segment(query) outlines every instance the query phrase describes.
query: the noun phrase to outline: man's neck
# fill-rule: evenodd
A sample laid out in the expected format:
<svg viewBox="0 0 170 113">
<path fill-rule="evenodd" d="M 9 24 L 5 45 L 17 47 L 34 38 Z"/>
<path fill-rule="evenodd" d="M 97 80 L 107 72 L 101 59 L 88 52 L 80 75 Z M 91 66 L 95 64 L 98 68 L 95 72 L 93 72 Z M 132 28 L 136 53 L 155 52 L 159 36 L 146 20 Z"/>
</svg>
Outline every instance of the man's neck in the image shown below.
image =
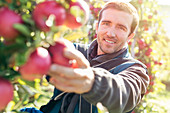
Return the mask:
<svg viewBox="0 0 170 113">
<path fill-rule="evenodd" d="M 117 52 L 122 50 L 123 49 L 128 47 L 126 44 L 122 47 L 124 48 L 118 49 L 120 50 L 115 51 L 112 53 L 106 53 L 102 51 L 99 47 L 98 45 L 97 49 L 97 55 L 110 54 L 112 54 L 117 53 Z"/>
</svg>

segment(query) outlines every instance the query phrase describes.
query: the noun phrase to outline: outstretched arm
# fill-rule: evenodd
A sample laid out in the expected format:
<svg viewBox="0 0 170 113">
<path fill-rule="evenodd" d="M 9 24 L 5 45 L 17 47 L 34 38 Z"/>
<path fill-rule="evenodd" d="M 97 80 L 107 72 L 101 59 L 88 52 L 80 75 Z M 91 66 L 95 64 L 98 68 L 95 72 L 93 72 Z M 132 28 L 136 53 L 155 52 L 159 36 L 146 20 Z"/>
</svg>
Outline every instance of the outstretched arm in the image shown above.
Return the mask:
<svg viewBox="0 0 170 113">
<path fill-rule="evenodd" d="M 93 70 L 95 74 L 95 80 L 92 88 L 89 92 L 82 95 L 87 101 L 95 105 L 99 102 L 109 110 L 109 113 L 122 113 L 127 112 L 131 110 L 140 102 L 143 95 L 146 91 L 147 87 L 149 83 L 149 78 L 146 71 L 142 66 L 136 64 L 119 73 L 115 75 L 111 73 L 104 69 L 100 68 L 94 68 Z"/>
<path fill-rule="evenodd" d="M 70 59 L 72 59 L 76 60 L 77 63 L 79 68 L 73 68 L 65 67 L 60 65 L 54 64 L 52 65 L 48 74 L 51 76 L 50 81 L 56 88 L 62 91 L 67 92 L 72 92 L 80 94 L 87 92 L 89 92 L 92 87 L 94 80 L 94 74 L 91 67 L 90 66 L 88 61 L 84 56 L 82 53 L 77 50 L 73 50 L 65 49 L 64 52 L 64 56 Z"/>
</svg>

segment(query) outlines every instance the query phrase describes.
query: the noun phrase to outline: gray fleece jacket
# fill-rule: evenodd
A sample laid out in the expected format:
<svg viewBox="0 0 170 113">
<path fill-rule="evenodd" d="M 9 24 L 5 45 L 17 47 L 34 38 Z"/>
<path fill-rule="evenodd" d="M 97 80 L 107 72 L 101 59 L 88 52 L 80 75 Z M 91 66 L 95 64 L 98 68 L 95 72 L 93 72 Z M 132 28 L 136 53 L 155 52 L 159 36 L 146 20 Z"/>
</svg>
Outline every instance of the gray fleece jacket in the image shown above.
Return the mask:
<svg viewBox="0 0 170 113">
<path fill-rule="evenodd" d="M 92 67 L 95 74 L 95 81 L 91 90 L 87 93 L 82 95 L 84 99 L 86 99 L 90 104 L 91 102 L 94 106 L 98 103 L 100 103 L 108 109 L 109 113 L 124 113 L 129 111 L 133 109 L 141 100 L 146 91 L 149 84 L 149 77 L 147 73 L 146 66 L 140 62 L 135 60 L 133 60 L 137 63 L 135 63 L 126 69 L 122 71 L 115 74 L 112 70 L 115 68 L 110 64 L 119 63 L 117 60 L 119 60 L 128 58 L 133 59 L 130 55 L 127 48 L 126 47 L 121 50 L 117 52 L 112 54 L 108 54 L 97 56 L 97 42 L 95 39 L 87 50 L 85 47 L 83 51 L 81 46 L 77 47 L 86 57 L 89 61 Z"/>
</svg>

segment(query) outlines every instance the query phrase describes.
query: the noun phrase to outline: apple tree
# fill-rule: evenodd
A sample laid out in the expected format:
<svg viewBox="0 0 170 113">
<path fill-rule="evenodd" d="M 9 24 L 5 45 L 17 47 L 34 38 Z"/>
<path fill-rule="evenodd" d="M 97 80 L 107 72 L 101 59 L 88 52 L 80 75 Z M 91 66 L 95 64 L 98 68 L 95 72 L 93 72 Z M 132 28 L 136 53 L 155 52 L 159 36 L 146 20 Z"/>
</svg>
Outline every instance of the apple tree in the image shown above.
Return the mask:
<svg viewBox="0 0 170 113">
<path fill-rule="evenodd" d="M 52 92 L 50 86 L 44 77 L 47 73 L 51 63 L 56 63 L 73 68 L 77 68 L 76 62 L 72 61 L 70 63 L 69 59 L 63 58 L 62 52 L 67 44 L 59 43 L 54 42 L 59 38 L 63 38 L 72 41 L 87 43 L 96 38 L 95 29 L 95 23 L 98 17 L 98 13 L 105 1 L 101 0 L 94 0 L 88 1 L 90 8 L 90 19 L 88 22 L 87 26 L 83 26 L 88 19 L 89 13 L 88 5 L 82 0 L 7 0 L 1 0 L 0 3 L 0 71 L 0 92 L 0 111 L 3 112 L 13 111 L 18 112 L 19 109 L 25 106 L 32 106 L 39 107 L 40 105 L 39 101 L 43 98 L 49 98 L 46 92 Z M 165 86 L 159 81 L 160 70 L 168 70 L 168 53 L 162 49 L 168 46 L 167 42 L 169 41 L 162 26 L 162 17 L 159 16 L 158 11 L 159 6 L 155 0 L 132 0 L 131 3 L 135 6 L 139 13 L 140 17 L 140 23 L 134 39 L 129 42 L 130 50 L 133 56 L 147 65 L 150 79 L 151 79 L 150 84 L 148 88 L 147 95 L 144 96 L 143 100 L 134 112 L 140 112 L 145 111 L 154 113 L 155 107 L 161 112 L 165 112 L 165 109 L 152 104 L 151 106 L 147 103 L 150 98 L 154 98 L 149 93 L 159 92 L 163 90 Z M 99 108 L 103 109 L 105 108 L 101 107 Z M 57 57 L 60 59 L 55 59 Z"/>
<path fill-rule="evenodd" d="M 162 72 L 163 70 L 167 70 L 168 66 L 169 58 L 168 52 L 166 52 L 166 48 L 168 48 L 168 42 L 169 40 L 164 29 L 163 25 L 163 21 L 164 17 L 159 14 L 160 7 L 157 2 L 156 0 L 132 0 L 131 3 L 135 6 L 138 11 L 140 17 L 140 21 L 139 26 L 137 30 L 135 38 L 129 42 L 130 50 L 134 57 L 144 63 L 147 67 L 150 80 L 150 83 L 146 93 L 143 99 L 143 100 L 134 112 L 136 113 L 153 112 L 159 112 L 157 113 L 163 112 L 167 112 L 165 108 L 167 107 L 161 105 L 157 103 L 154 103 L 155 95 L 159 96 L 160 93 L 165 90 L 165 85 L 160 81 L 161 76 L 165 76 Z"/>
<path fill-rule="evenodd" d="M 0 68 L 0 112 L 8 112 L 12 111 L 19 112 L 19 109 L 25 106 L 33 105 L 36 107 L 40 106 L 36 103 L 43 97 L 50 98 L 44 93 L 48 92 L 52 92 L 50 88 L 44 87 L 49 85 L 44 76 L 47 75 L 49 68 L 52 63 L 56 63 L 73 68 L 77 67 L 75 60 L 71 62 L 62 55 L 63 49 L 67 47 L 75 47 L 72 45 L 61 43 L 55 41 L 59 39 L 66 39 L 72 41 L 87 36 L 86 29 L 82 27 L 88 19 L 89 15 L 89 8 L 86 2 L 82 0 L 1 0 L 0 3 Z M 63 64 L 61 64 L 61 60 Z"/>
</svg>

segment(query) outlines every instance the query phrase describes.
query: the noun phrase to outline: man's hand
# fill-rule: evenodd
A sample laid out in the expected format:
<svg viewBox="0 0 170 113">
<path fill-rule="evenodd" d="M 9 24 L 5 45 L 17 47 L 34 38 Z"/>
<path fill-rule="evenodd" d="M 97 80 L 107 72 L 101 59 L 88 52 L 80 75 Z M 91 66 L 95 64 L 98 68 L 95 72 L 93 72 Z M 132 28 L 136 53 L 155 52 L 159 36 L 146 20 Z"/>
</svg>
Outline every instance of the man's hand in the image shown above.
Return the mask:
<svg viewBox="0 0 170 113">
<path fill-rule="evenodd" d="M 65 57 L 70 59 L 73 60 L 73 59 L 76 60 L 77 63 L 79 68 L 75 68 L 75 69 L 67 67 L 61 66 L 62 65 L 52 64 L 52 65 L 50 69 L 48 74 L 51 76 L 50 82 L 58 89 L 65 92 L 74 92 L 80 94 L 90 91 L 90 90 L 92 87 L 94 80 L 94 74 L 87 59 L 86 59 L 82 53 L 77 50 L 73 50 L 65 49 L 64 51 L 64 55 Z"/>
</svg>

